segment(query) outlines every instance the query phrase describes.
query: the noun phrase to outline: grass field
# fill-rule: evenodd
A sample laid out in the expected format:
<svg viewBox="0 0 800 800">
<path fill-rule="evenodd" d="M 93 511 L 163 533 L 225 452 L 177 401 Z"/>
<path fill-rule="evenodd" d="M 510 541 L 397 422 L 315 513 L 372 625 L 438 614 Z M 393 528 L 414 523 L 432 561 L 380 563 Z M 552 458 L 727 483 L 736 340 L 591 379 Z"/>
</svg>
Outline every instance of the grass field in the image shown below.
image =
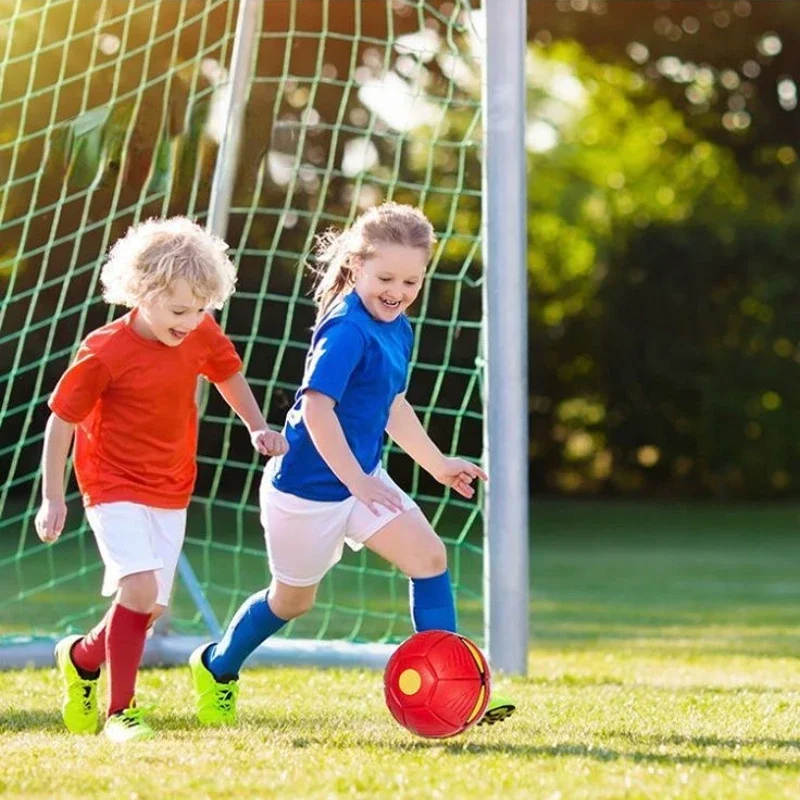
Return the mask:
<svg viewBox="0 0 800 800">
<path fill-rule="evenodd" d="M 119 748 L 99 738 L 72 738 L 62 731 L 55 701 L 57 683 L 51 670 L 0 673 L 0 798 L 333 798 L 344 797 L 447 798 L 502 797 L 568 800 L 583 798 L 800 798 L 800 546 L 800 508 L 705 507 L 559 503 L 547 501 L 534 504 L 531 570 L 531 647 L 528 679 L 498 679 L 495 687 L 514 696 L 521 709 L 509 722 L 442 742 L 418 740 L 395 725 L 383 705 L 380 675 L 372 672 L 288 669 L 247 670 L 242 678 L 242 725 L 232 732 L 203 731 L 192 721 L 188 675 L 184 669 L 145 671 L 140 680 L 140 699 L 158 704 L 151 718 L 160 735 L 155 741 Z"/>
</svg>

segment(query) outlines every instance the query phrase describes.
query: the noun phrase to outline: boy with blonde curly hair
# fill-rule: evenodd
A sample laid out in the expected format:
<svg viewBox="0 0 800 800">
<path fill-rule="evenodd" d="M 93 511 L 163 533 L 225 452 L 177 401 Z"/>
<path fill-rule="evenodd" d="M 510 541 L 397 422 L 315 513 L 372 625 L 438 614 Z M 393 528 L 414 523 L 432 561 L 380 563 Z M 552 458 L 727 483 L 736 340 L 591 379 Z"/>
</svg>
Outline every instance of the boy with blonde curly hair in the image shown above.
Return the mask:
<svg viewBox="0 0 800 800">
<path fill-rule="evenodd" d="M 36 531 L 43 542 L 54 542 L 63 531 L 66 514 L 64 487 L 65 464 L 75 435 L 74 465 L 87 516 L 105 566 L 102 594 L 116 597 L 102 621 L 87 636 L 68 636 L 56 644 L 55 655 L 63 691 L 62 716 L 69 731 L 95 734 L 99 723 L 97 684 L 102 664 L 108 669 L 109 699 L 104 735 L 116 742 L 147 738 L 154 734 L 135 700 L 135 683 L 148 629 L 167 606 L 185 531 L 186 511 L 196 478 L 197 410 L 195 396 L 198 376 L 211 381 L 248 428 L 254 448 L 266 456 L 286 453 L 287 443 L 280 433 L 270 431 L 241 369 L 243 362 L 207 308 L 221 308 L 234 290 L 236 277 L 225 243 L 185 217 L 151 220 L 132 227 L 113 247 L 100 275 L 106 302 L 131 308 L 127 314 L 91 333 L 80 346 L 77 356 L 59 381 L 48 403 L 52 413 L 46 425 L 42 463 L 42 504 L 36 516 Z"/>
</svg>

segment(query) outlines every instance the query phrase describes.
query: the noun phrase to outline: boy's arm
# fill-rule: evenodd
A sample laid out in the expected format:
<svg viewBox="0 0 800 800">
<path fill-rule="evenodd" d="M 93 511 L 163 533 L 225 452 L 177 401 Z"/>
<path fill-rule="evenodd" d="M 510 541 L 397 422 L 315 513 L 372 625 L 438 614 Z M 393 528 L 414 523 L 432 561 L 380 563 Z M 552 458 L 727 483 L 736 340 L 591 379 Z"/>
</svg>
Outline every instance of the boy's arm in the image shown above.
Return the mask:
<svg viewBox="0 0 800 800">
<path fill-rule="evenodd" d="M 249 386 L 242 372 L 236 372 L 234 375 L 222 382 L 214 384 L 217 389 L 228 404 L 243 421 L 251 433 L 255 431 L 267 428 L 267 423 Z"/>
<path fill-rule="evenodd" d="M 386 429 L 391 438 L 412 458 L 438 481 L 451 488 L 464 497 L 471 499 L 474 495 L 474 489 L 471 484 L 476 479 L 485 481 L 489 478 L 481 468 L 462 458 L 445 456 L 430 438 L 422 425 L 413 408 L 403 395 L 398 395 L 392 405 Z"/>
<path fill-rule="evenodd" d="M 272 456 L 284 454 L 289 449 L 285 439 L 280 433 L 270 430 L 249 385 L 242 372 L 236 372 L 232 377 L 214 385 L 228 404 L 246 425 L 250 433 L 253 446 L 263 454 Z"/>
<path fill-rule="evenodd" d="M 307 390 L 303 396 L 302 412 L 304 421 L 316 448 L 331 470 L 355 497 L 377 514 L 377 506 L 381 505 L 393 511 L 403 511 L 401 498 L 378 478 L 366 475 L 354 455 L 347 441 L 338 418 L 334 410 L 335 402 L 333 398 L 313 390 Z"/>
<path fill-rule="evenodd" d="M 75 425 L 65 421 L 52 412 L 45 427 L 42 461 L 42 504 L 35 520 L 35 528 L 40 539 L 45 542 L 53 542 L 59 537 L 64 527 L 66 516 L 66 509 L 64 487 L 64 478 L 66 463 L 73 437 Z"/>
</svg>

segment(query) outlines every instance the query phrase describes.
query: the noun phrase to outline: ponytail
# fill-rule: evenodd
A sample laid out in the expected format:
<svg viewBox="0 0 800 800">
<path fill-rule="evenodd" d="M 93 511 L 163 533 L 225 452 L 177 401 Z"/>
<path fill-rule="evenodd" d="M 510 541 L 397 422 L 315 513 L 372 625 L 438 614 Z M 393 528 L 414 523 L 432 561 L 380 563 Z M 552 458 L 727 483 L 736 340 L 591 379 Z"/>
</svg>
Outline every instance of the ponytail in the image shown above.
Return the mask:
<svg viewBox="0 0 800 800">
<path fill-rule="evenodd" d="M 339 297 L 348 292 L 354 284 L 355 278 L 352 267 L 352 254 L 349 249 L 349 231 L 340 231 L 330 228 L 317 238 L 316 251 L 316 263 L 312 270 L 318 275 L 318 281 L 314 289 L 313 297 L 318 309 L 317 316 L 318 320 L 326 313 Z"/>
</svg>

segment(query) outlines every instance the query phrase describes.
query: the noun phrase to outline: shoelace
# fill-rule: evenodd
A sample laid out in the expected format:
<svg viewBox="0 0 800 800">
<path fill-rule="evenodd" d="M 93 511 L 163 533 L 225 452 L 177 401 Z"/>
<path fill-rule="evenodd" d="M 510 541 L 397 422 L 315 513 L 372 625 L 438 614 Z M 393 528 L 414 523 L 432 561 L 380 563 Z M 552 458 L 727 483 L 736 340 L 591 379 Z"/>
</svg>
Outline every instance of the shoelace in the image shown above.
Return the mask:
<svg viewBox="0 0 800 800">
<path fill-rule="evenodd" d="M 77 688 L 80 692 L 81 700 L 84 711 L 88 713 L 92 711 L 93 699 L 97 684 L 97 682 L 92 680 L 79 679 L 70 684 L 70 690 Z"/>
<path fill-rule="evenodd" d="M 127 727 L 135 727 L 143 723 L 145 714 L 152 710 L 152 707 L 142 706 L 131 706 L 123 711 L 119 716 L 122 724 Z"/>
<path fill-rule="evenodd" d="M 84 681 L 81 686 L 83 707 L 86 713 L 90 713 L 92 711 L 93 703 L 93 697 L 95 686 L 95 682 Z"/>
<path fill-rule="evenodd" d="M 238 685 L 234 683 L 230 684 L 220 684 L 215 687 L 214 698 L 215 707 L 219 710 L 226 713 L 232 712 L 238 691 Z"/>
</svg>

